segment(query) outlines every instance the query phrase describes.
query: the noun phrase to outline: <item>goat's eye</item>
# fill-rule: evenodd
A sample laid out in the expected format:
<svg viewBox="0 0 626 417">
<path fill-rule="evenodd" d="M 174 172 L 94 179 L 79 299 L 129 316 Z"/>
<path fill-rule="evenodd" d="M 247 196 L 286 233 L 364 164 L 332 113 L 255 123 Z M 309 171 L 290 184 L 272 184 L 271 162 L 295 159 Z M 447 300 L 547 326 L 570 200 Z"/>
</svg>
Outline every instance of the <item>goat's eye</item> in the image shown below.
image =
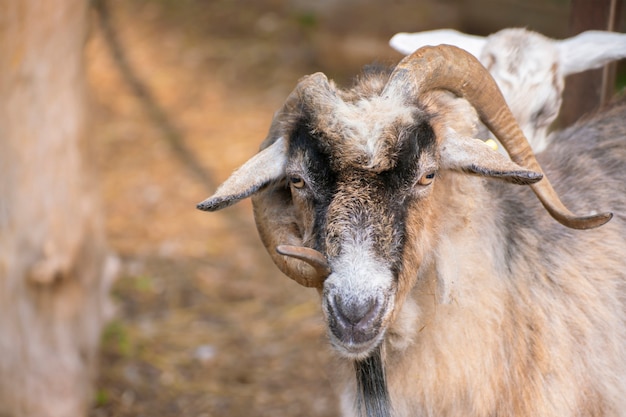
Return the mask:
<svg viewBox="0 0 626 417">
<path fill-rule="evenodd" d="M 299 189 L 303 188 L 305 184 L 304 180 L 301 177 L 295 176 L 289 178 L 289 181 L 293 187 Z"/>
<path fill-rule="evenodd" d="M 433 171 L 422 175 L 418 181 L 418 184 L 424 186 L 430 185 L 435 177 L 435 172 Z"/>
</svg>

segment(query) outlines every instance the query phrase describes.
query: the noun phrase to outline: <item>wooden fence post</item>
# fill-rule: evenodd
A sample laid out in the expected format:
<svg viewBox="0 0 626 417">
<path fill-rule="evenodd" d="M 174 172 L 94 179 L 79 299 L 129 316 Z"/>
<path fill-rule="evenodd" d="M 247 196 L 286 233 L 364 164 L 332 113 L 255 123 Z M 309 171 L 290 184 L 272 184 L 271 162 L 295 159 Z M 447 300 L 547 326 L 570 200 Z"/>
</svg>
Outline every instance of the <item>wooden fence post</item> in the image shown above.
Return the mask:
<svg viewBox="0 0 626 417">
<path fill-rule="evenodd" d="M 581 117 L 597 108 L 611 98 L 615 82 L 615 72 L 616 64 L 612 63 L 602 68 L 572 75 L 567 77 L 565 89 L 563 95 L 564 99 L 559 121 L 562 128 L 569 126 Z M 571 0 L 570 31 L 569 36 L 573 36 L 587 30 L 599 30 L 618 31 L 623 0 Z"/>
</svg>

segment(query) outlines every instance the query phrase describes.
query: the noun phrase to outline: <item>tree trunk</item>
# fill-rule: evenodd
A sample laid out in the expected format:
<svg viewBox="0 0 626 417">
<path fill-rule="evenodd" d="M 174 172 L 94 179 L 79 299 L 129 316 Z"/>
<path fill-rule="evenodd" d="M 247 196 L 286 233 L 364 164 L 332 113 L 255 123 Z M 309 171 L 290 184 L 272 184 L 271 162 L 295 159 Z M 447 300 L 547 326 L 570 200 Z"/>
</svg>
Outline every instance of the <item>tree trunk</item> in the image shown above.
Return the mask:
<svg viewBox="0 0 626 417">
<path fill-rule="evenodd" d="M 84 163 L 81 140 L 85 133 L 85 111 L 83 50 L 86 34 L 88 0 L 0 0 L 0 416 L 66 417 L 85 416 L 89 404 L 101 329 L 109 309 L 107 294 L 114 275 L 115 263 L 107 254 L 94 185 Z"/>
</svg>

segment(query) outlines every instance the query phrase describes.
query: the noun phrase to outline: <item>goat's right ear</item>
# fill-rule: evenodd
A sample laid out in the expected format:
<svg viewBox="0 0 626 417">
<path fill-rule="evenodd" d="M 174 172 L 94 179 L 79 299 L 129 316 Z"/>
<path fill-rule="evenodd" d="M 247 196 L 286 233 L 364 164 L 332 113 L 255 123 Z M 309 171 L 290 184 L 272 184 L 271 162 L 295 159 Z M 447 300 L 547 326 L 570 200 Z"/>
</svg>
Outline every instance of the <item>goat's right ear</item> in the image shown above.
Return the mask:
<svg viewBox="0 0 626 417">
<path fill-rule="evenodd" d="M 408 55 L 420 48 L 424 46 L 436 46 L 442 44 L 447 44 L 455 46 L 465 50 L 476 57 L 479 58 L 486 41 L 484 37 L 466 34 L 452 29 L 442 29 L 413 33 L 398 33 L 391 38 L 389 42 L 390 46 L 399 52 Z"/>
<path fill-rule="evenodd" d="M 489 146 L 479 139 L 461 137 L 450 129 L 442 146 L 440 163 L 442 168 L 459 171 L 465 173 L 498 179 L 511 183 L 522 185 L 532 184 L 542 179 L 542 173 L 523 168 Z"/>
<path fill-rule="evenodd" d="M 556 44 L 559 50 L 562 69 L 564 75 L 569 75 L 600 67 L 613 61 L 626 57 L 626 34 L 603 31 L 587 31 L 573 37 L 559 41 Z"/>
<path fill-rule="evenodd" d="M 236 203 L 241 200 L 252 195 L 257 192 L 264 186 L 273 181 L 280 179 L 284 174 L 285 166 L 287 158 L 287 142 L 282 136 L 272 144 L 258 153 L 250 159 L 242 166 L 233 173 L 217 190 L 215 194 L 197 205 L 197 208 L 204 211 L 214 211 L 222 209 Z"/>
</svg>

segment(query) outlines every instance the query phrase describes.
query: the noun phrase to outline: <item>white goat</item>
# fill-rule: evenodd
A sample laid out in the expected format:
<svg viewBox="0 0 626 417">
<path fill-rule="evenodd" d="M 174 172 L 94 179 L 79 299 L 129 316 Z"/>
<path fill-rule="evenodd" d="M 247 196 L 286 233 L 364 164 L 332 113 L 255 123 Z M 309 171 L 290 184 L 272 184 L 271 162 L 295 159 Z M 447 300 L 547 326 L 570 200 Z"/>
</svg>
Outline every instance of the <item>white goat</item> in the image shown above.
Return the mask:
<svg viewBox="0 0 626 417">
<path fill-rule="evenodd" d="M 319 289 L 330 341 L 345 367 L 339 370 L 343 416 L 523 416 L 527 417 L 626 416 L 626 101 L 596 117 L 555 136 L 537 161 L 491 76 L 475 58 L 455 46 L 442 46 L 419 49 L 392 70 L 366 74 L 350 90 L 339 89 L 320 72 L 302 79 L 275 117 L 261 151 L 241 167 L 210 198 L 197 205 L 201 210 L 216 211 L 252 195 L 257 228 L 264 244 L 277 266 L 296 282 Z M 467 135 L 475 122 L 464 123 L 440 89 L 465 97 L 509 153 L 510 159 Z M 606 213 L 577 218 L 562 204 L 547 177 L 552 179 L 567 205 L 580 212 L 597 213 L 596 209 L 612 210 L 616 216 Z"/>
<path fill-rule="evenodd" d="M 601 31 L 588 31 L 564 40 L 554 40 L 535 32 L 520 28 L 502 30 L 486 37 L 465 34 L 451 29 L 446 29 L 413 33 L 399 33 L 391 38 L 390 45 L 398 51 L 408 55 L 423 46 L 445 44 L 455 45 L 466 50 L 478 58 L 495 79 L 511 110 L 536 153 L 543 150 L 547 144 L 548 129 L 559 113 L 566 76 L 602 66 L 612 61 L 626 57 L 626 34 Z"/>
</svg>

